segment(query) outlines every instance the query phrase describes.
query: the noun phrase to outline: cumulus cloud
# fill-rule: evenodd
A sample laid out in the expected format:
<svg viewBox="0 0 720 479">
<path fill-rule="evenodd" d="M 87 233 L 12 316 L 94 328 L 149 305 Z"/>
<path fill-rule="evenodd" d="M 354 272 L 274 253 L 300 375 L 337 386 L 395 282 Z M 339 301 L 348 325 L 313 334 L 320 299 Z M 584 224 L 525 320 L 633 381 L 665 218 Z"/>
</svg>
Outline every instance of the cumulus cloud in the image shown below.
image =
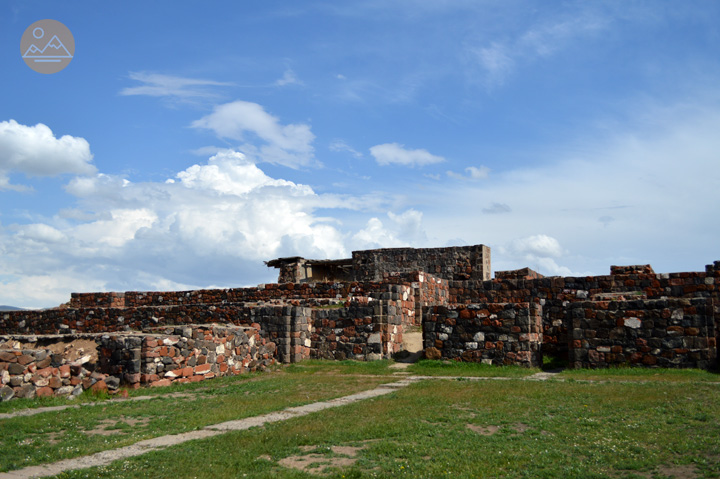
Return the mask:
<svg viewBox="0 0 720 479">
<path fill-rule="evenodd" d="M 351 240 L 352 249 L 366 249 L 411 246 L 418 246 L 424 244 L 428 239 L 422 224 L 423 214 L 419 211 L 410 209 L 398 214 L 387 212 L 388 221 L 384 223 L 377 217 L 371 218 L 363 229 L 354 234 Z"/>
<path fill-rule="evenodd" d="M 543 274 L 555 276 L 570 276 L 574 274 L 569 268 L 559 265 L 557 262 L 565 253 L 557 239 L 547 235 L 539 234 L 512 240 L 508 244 L 500 246 L 497 251 L 506 263 L 509 261 L 515 264 L 523 264 Z"/>
<path fill-rule="evenodd" d="M 117 290 L 136 289 L 153 289 L 169 285 L 192 287 L 252 285 L 273 280 L 274 272 L 267 269 L 261 261 L 275 257 L 298 255 L 317 258 L 340 258 L 350 254 L 345 247 L 346 234 L 340 231 L 336 220 L 315 216 L 316 208 L 354 208 L 355 204 L 338 196 L 326 197 L 317 194 L 308 186 L 270 177 L 244 155 L 235 151 L 222 151 L 205 162 L 193 165 L 177 173 L 170 182 L 132 182 L 124 178 L 105 174 L 74 178 L 65 189 L 77 198 L 77 206 L 45 221 L 0 230 L 0 249 L 5 277 L 65 277 L 68 281 L 64 288 L 54 284 L 54 305 L 68 300 L 70 291 L 87 291 L 89 287 Z M 416 235 L 412 213 L 403 213 L 390 221 L 400 237 Z M 46 293 L 26 293 L 15 298 L 36 296 L 35 302 L 26 302 L 18 306 L 49 306 Z M 0 303 L 17 304 L 11 295 L 18 293 L 15 285 L 0 290 Z M 85 281 L 74 280 L 85 272 Z"/>
<path fill-rule="evenodd" d="M 55 176 L 68 173 L 82 175 L 92 174 L 96 172 L 96 168 L 91 164 L 93 158 L 88 142 L 83 138 L 65 135 L 57 139 L 48 126 L 40 123 L 34 126 L 21 125 L 14 120 L 0 122 L 0 189 L 10 189 L 21 190 L 27 188 L 23 186 L 10 184 L 8 174 L 15 172 L 23 173 L 27 176 Z"/>
<path fill-rule="evenodd" d="M 162 74 L 141 72 L 130 72 L 128 77 L 143 84 L 139 86 L 127 87 L 121 90 L 120 94 L 125 96 L 142 95 L 160 97 L 173 97 L 178 99 L 185 100 L 196 98 L 210 98 L 218 96 L 207 87 L 232 86 L 233 83 L 215 81 L 211 80 L 187 78 Z"/>
<path fill-rule="evenodd" d="M 404 145 L 396 143 L 387 143 L 374 146 L 370 148 L 371 155 L 375 158 L 378 164 L 383 166 L 393 164 L 409 166 L 422 166 L 430 164 L 439 163 L 445 161 L 443 157 L 434 155 L 423 149 L 406 149 Z"/>
<path fill-rule="evenodd" d="M 236 101 L 216 106 L 211 114 L 193 122 L 191 126 L 195 128 L 212 130 L 218 137 L 245 142 L 237 148 L 254 161 L 279 164 L 293 168 L 297 168 L 315 163 L 312 143 L 315 138 L 308 124 L 294 124 L 282 125 L 277 117 L 270 114 L 259 104 L 245 101 Z"/>
</svg>

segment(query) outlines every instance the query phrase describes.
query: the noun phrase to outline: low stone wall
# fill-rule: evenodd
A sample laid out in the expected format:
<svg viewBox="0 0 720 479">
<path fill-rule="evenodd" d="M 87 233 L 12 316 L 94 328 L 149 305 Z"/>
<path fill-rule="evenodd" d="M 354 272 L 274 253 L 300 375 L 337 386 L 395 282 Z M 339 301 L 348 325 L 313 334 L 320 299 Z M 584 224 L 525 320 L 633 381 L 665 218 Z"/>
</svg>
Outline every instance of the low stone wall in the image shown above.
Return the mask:
<svg viewBox="0 0 720 479">
<path fill-rule="evenodd" d="M 542 338 L 542 309 L 538 304 L 530 303 L 488 303 L 453 307 L 439 306 L 427 308 L 424 316 L 423 327 L 423 338 L 426 356 L 431 359 L 453 359 L 490 364 L 507 365 L 540 366 L 542 362 L 541 350 Z"/>
<path fill-rule="evenodd" d="M 711 300 L 704 298 L 687 299 L 638 300 L 626 301 L 592 301 L 570 304 L 567 310 L 568 319 L 572 325 L 572 339 L 570 347 L 571 366 L 575 368 L 599 368 L 624 364 L 681 368 L 699 368 L 706 369 L 716 365 L 717 355 L 716 333 Z"/>
<path fill-rule="evenodd" d="M 245 327 L 209 325 L 189 327 L 163 328 L 153 334 L 129 335 L 103 335 L 99 339 L 100 370 L 122 379 L 123 383 L 135 388 L 141 385 L 165 386 L 175 383 L 195 382 L 227 375 L 234 375 L 264 369 L 276 362 L 276 345 L 260 335 L 259 327 Z"/>
<path fill-rule="evenodd" d="M 16 398 L 28 398 L 54 396 L 76 396 L 88 389 L 99 391 L 116 390 L 120 383 L 118 379 L 96 371 L 96 364 L 91 362 L 89 355 L 73 361 L 66 359 L 63 355 L 54 353 L 49 349 L 1 349 L 0 354 L 0 401 Z"/>
</svg>

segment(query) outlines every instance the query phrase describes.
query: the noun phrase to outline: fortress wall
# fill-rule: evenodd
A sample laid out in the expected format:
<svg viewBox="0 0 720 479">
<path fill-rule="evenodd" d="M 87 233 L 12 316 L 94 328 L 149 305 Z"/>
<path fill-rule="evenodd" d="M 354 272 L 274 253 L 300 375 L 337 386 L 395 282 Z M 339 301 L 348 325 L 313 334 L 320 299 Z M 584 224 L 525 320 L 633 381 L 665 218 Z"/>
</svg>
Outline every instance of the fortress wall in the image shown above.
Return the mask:
<svg viewBox="0 0 720 479">
<path fill-rule="evenodd" d="M 489 280 L 491 276 L 490 249 L 482 244 L 473 246 L 441 248 L 398 248 L 357 251 L 352 251 L 353 272 L 357 281 L 381 281 L 384 273 L 423 271 L 431 275 L 450 280 Z"/>
<path fill-rule="evenodd" d="M 569 305 L 567 311 L 568 321 L 572 324 L 570 352 L 571 366 L 577 368 L 599 368 L 622 364 L 683 368 L 699 368 L 706 369 L 715 365 L 717 357 L 716 327 L 713 315 L 712 300 L 705 298 L 686 299 L 638 300 L 622 301 L 593 301 L 579 302 Z"/>
<path fill-rule="evenodd" d="M 423 338 L 426 356 L 436 359 L 451 359 L 500 365 L 520 365 L 537 367 L 542 364 L 541 348 L 542 340 L 542 308 L 536 303 L 484 303 L 471 305 L 437 306 L 426 308 L 424 316 L 424 329 Z"/>
</svg>

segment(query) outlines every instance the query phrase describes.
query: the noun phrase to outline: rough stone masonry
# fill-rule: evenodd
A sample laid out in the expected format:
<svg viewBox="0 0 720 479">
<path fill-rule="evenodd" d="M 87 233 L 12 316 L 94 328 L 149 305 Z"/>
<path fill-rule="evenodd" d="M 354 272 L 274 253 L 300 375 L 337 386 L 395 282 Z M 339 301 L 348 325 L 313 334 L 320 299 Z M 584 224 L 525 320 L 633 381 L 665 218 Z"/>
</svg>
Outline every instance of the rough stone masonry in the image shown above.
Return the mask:
<svg viewBox="0 0 720 479">
<path fill-rule="evenodd" d="M 704 272 L 656 274 L 649 265 L 611 267 L 609 276 L 545 277 L 527 268 L 490 274 L 490 249 L 482 244 L 464 247 L 415 249 L 403 248 L 357 251 L 345 260 L 308 260 L 297 257 L 267 261 L 268 266 L 279 268 L 279 282 L 258 287 L 166 292 L 73 293 L 68 303 L 52 310 L 0 312 L 0 398 L 78 394 L 87 389 L 116 391 L 120 387 L 160 386 L 178 382 L 201 381 L 224 375 L 263 369 L 274 363 L 292 363 L 308 358 L 372 360 L 391 357 L 403 349 L 403 335 L 413 328 L 422 327 L 424 352 L 427 358 L 529 366 L 541 365 L 544 354 L 566 359 L 571 367 L 604 367 L 622 365 L 645 367 L 717 368 L 717 338 L 720 330 L 720 260 L 708 265 Z M 94 341 L 96 351 L 81 358 L 65 357 L 56 346 L 80 337 Z"/>
</svg>

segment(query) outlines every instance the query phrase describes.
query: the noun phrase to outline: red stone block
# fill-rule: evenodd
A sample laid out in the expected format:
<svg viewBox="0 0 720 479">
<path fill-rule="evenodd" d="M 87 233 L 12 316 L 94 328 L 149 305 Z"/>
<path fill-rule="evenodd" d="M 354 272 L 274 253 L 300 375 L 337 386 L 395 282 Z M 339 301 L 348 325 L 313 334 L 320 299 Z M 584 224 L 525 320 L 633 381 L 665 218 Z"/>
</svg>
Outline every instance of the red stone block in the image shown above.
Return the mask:
<svg viewBox="0 0 720 479">
<path fill-rule="evenodd" d="M 205 378 L 205 376 L 203 375 L 197 375 L 190 377 L 190 381 L 193 382 L 203 381 Z"/>
<path fill-rule="evenodd" d="M 70 384 L 73 386 L 77 386 L 77 385 L 81 384 L 82 380 L 80 378 L 76 377 L 72 377 L 70 380 Z"/>
<path fill-rule="evenodd" d="M 486 342 L 485 343 L 485 349 L 493 349 L 495 348 L 495 344 L 489 341 L 488 341 Z"/>
<path fill-rule="evenodd" d="M 53 373 L 53 368 L 49 367 L 47 367 L 37 371 L 38 375 L 44 378 L 46 378 L 52 375 Z"/>
<path fill-rule="evenodd" d="M 644 355 L 642 359 L 643 364 L 648 365 L 655 365 L 657 362 L 657 358 L 651 355 Z"/>
<path fill-rule="evenodd" d="M 62 380 L 58 377 L 51 377 L 49 380 L 48 386 L 54 389 L 58 389 L 58 388 L 62 387 Z"/>
<path fill-rule="evenodd" d="M 211 368 L 211 364 L 203 364 L 195 367 L 195 374 L 203 374 L 209 372 Z"/>
<path fill-rule="evenodd" d="M 93 384 L 90 389 L 93 391 L 100 392 L 107 391 L 107 386 L 104 380 L 100 380 Z"/>
<path fill-rule="evenodd" d="M 689 328 L 685 328 L 685 334 L 691 336 L 697 336 L 699 333 L 699 329 L 697 328 L 691 327 L 687 327 Z"/>
<path fill-rule="evenodd" d="M 17 358 L 17 362 L 22 365 L 26 365 L 32 362 L 34 362 L 34 357 L 31 355 L 24 354 L 18 357 Z"/>
<path fill-rule="evenodd" d="M 181 375 L 184 377 L 189 377 L 193 375 L 194 373 L 193 368 L 191 367 L 186 367 L 181 370 Z"/>
<path fill-rule="evenodd" d="M 156 374 L 141 374 L 141 382 L 144 383 L 150 383 L 158 380 L 159 376 Z"/>
<path fill-rule="evenodd" d="M 69 378 L 71 375 L 70 366 L 68 365 L 63 365 L 58 368 L 59 372 L 61 378 Z"/>
<path fill-rule="evenodd" d="M 225 373 L 228 369 L 228 367 L 227 363 L 222 363 L 219 365 L 219 369 L 221 373 Z"/>
<path fill-rule="evenodd" d="M 37 389 L 36 390 L 36 396 L 39 397 L 51 397 L 55 394 L 54 393 L 53 389 L 49 387 L 41 387 Z"/>
<path fill-rule="evenodd" d="M 169 379 L 162 379 L 155 381 L 150 384 L 150 387 L 159 387 L 170 386 L 173 382 Z"/>
<path fill-rule="evenodd" d="M 158 346 L 158 342 L 155 340 L 146 339 L 144 346 L 148 348 L 154 348 Z"/>
<path fill-rule="evenodd" d="M 17 362 L 17 357 L 19 357 L 11 352 L 0 352 L 0 361 L 5 362 Z"/>
</svg>

